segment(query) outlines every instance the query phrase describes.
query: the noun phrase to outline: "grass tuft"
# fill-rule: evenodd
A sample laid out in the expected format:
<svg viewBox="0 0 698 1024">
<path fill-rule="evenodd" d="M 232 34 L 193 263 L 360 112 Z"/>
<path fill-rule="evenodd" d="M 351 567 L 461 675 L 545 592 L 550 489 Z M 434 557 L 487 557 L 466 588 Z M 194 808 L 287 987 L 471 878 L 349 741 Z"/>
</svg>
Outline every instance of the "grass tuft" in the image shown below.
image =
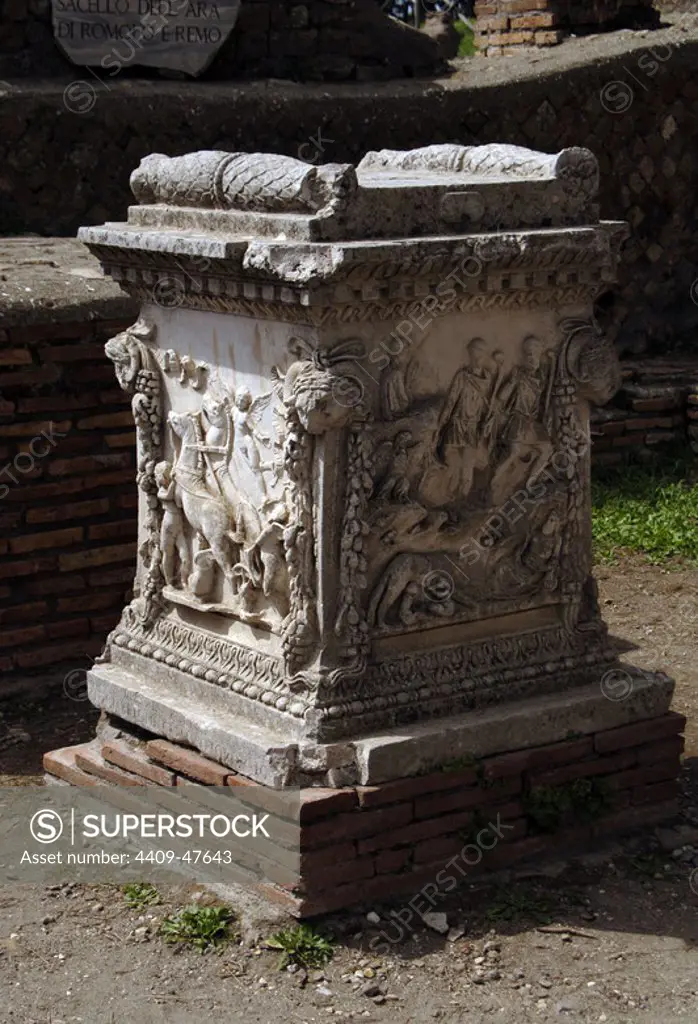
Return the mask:
<svg viewBox="0 0 698 1024">
<path fill-rule="evenodd" d="M 189 906 L 164 919 L 160 927 L 160 932 L 166 943 L 174 945 L 190 946 L 199 950 L 202 954 L 210 948 L 219 947 L 235 938 L 235 933 L 233 928 L 234 914 L 229 908 L 221 906 Z"/>
<path fill-rule="evenodd" d="M 265 941 L 265 945 L 269 948 L 281 951 L 279 970 L 293 964 L 306 969 L 321 968 L 333 957 L 333 947 L 331 942 L 318 934 L 308 924 L 302 924 L 296 927 L 281 930 L 270 937 Z"/>
<path fill-rule="evenodd" d="M 152 884 L 144 882 L 127 883 L 122 886 L 122 891 L 126 904 L 132 909 L 143 909 L 146 907 L 159 904 L 161 900 L 160 895 L 157 890 Z"/>
</svg>

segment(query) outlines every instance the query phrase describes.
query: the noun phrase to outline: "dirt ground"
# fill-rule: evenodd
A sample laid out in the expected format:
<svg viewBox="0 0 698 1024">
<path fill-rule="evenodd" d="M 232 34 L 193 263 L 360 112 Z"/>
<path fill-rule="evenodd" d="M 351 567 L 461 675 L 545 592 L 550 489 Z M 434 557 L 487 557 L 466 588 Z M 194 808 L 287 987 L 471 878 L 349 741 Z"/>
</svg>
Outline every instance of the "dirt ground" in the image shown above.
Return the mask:
<svg viewBox="0 0 698 1024">
<path fill-rule="evenodd" d="M 260 1024 L 276 1022 L 369 1021 L 400 1024 L 556 1021 L 667 1024 L 677 1021 L 698 1022 L 698 782 L 698 760 L 688 755 L 684 765 L 681 833 L 658 830 L 614 846 L 582 861 L 533 866 L 495 884 L 469 881 L 433 909 L 446 915 L 452 931 L 447 939 L 414 916 L 403 928 L 389 912 L 405 908 L 376 905 L 316 922 L 319 930 L 335 939 L 335 956 L 322 972 L 278 971 L 278 955 L 255 944 L 231 944 L 220 953 L 174 952 L 156 933 L 162 917 L 193 898 L 182 888 L 162 892 L 163 903 L 140 912 L 127 907 L 119 890 L 106 886 L 0 886 L 0 1023 L 14 1024 L 114 1024 L 130 1019 L 136 1024 L 192 1024 L 208 1020 Z M 630 660 L 641 667 L 662 668 L 677 679 L 675 707 L 689 716 L 687 755 L 698 754 L 698 718 L 693 682 L 698 666 L 698 569 L 652 567 L 637 559 L 597 570 L 604 615 Z M 0 784 L 30 783 L 39 779 L 42 750 L 90 737 L 96 716 L 87 703 L 58 694 L 31 704 L 0 704 Z"/>
</svg>

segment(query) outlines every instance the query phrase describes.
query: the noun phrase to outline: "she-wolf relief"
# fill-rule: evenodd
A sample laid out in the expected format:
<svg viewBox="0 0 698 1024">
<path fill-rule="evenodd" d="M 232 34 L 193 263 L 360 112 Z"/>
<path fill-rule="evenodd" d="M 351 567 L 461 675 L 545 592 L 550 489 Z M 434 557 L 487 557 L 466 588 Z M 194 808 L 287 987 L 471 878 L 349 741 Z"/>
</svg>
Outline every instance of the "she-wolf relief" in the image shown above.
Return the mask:
<svg viewBox="0 0 698 1024">
<path fill-rule="evenodd" d="M 367 607 L 367 624 L 381 633 L 496 616 L 548 604 L 561 604 L 564 625 L 576 629 L 589 569 L 583 534 L 585 515 L 586 431 L 578 412 L 579 399 L 599 396 L 604 401 L 617 385 L 615 355 L 593 321 L 564 321 L 560 326 L 562 340 L 553 347 L 532 334 L 524 337 L 508 366 L 504 354 L 479 336 L 466 344 L 464 361 L 444 393 L 420 401 L 408 397 L 401 414 L 374 425 L 374 483 L 367 516 L 371 531 L 367 546 L 371 574 Z"/>
</svg>

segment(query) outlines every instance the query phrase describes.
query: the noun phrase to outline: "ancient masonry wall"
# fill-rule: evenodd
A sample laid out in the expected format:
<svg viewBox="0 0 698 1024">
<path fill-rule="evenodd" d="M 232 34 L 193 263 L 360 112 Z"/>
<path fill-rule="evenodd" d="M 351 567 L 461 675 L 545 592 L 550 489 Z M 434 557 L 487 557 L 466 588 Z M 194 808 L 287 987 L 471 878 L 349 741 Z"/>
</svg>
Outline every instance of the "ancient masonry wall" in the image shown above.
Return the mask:
<svg viewBox="0 0 698 1024">
<path fill-rule="evenodd" d="M 513 81 L 506 77 L 505 61 L 494 61 L 489 74 L 467 75 L 467 86 L 382 85 L 378 96 L 375 87 L 328 85 L 319 90 L 289 86 L 115 81 L 107 92 L 96 83 L 95 106 L 87 113 L 71 113 L 63 103 L 63 84 L 0 93 L 0 232 L 73 235 L 81 225 L 123 219 L 130 200 L 129 175 L 148 152 L 175 154 L 198 148 L 285 153 L 311 162 L 359 160 L 366 151 L 390 146 L 407 149 L 440 141 L 479 144 L 503 141 L 545 151 L 585 145 L 598 156 L 601 172 L 600 210 L 605 218 L 628 220 L 632 231 L 621 257 L 619 284 L 613 287 L 607 318 L 621 353 L 661 355 L 676 349 L 680 339 L 693 346 L 698 317 L 692 284 L 698 277 L 698 104 L 698 86 L 694 72 L 698 62 L 698 37 L 659 32 L 620 56 L 547 73 L 536 63 L 527 77 Z"/>
<path fill-rule="evenodd" d="M 100 652 L 106 635 L 116 623 L 132 583 L 136 544 L 135 434 L 128 399 L 114 382 L 112 365 L 104 357 L 103 344 L 130 321 L 80 322 L 11 327 L 0 331 L 0 697 L 9 673 L 23 674 L 68 661 L 76 667 Z"/>
<path fill-rule="evenodd" d="M 622 463 L 628 456 L 649 454 L 668 444 L 680 445 L 688 442 L 698 446 L 698 357 L 688 356 L 683 358 L 630 361 L 623 364 L 623 385 L 609 406 L 592 410 L 592 458 L 594 466 Z"/>
<path fill-rule="evenodd" d="M 346 906 L 399 896 L 409 899 L 444 871 L 455 878 L 510 868 L 519 863 L 579 850 L 611 834 L 628 832 L 675 817 L 685 717 L 671 712 L 663 716 L 530 749 L 506 752 L 439 772 L 372 786 L 301 790 L 300 834 L 301 858 L 299 885 L 292 887 L 263 883 L 261 890 L 292 913 L 306 917 Z M 75 785 L 174 786 L 192 783 L 236 787 L 236 797 L 244 800 L 244 787 L 254 787 L 253 806 L 264 806 L 275 794 L 218 763 L 170 742 L 147 738 L 102 740 L 45 754 L 44 764 L 49 776 Z M 550 807 L 571 807 L 556 820 L 549 819 Z M 274 882 L 274 864 L 265 858 L 264 874 Z M 481 846 L 474 840 L 484 833 Z"/>
<path fill-rule="evenodd" d="M 605 29 L 654 23 L 659 20 L 652 0 L 476 0 L 475 7 L 476 22 L 475 29 L 478 48 L 488 57 L 516 52 L 520 46 L 553 46 L 571 34 L 589 33 Z"/>
<path fill-rule="evenodd" d="M 374 0 L 242 0 L 236 25 L 205 74 L 209 78 L 271 77 L 305 80 L 373 80 L 433 73 L 442 65 L 435 44 L 427 36 L 388 18 Z M 54 39 L 51 23 L 50 0 L 0 0 L 0 76 L 32 75 L 41 76 L 73 73 L 73 78 L 80 78 L 83 72 L 66 60 Z M 105 57 L 112 51 L 114 44 L 104 43 Z M 132 71 L 127 68 L 123 72 L 127 77 Z"/>
</svg>

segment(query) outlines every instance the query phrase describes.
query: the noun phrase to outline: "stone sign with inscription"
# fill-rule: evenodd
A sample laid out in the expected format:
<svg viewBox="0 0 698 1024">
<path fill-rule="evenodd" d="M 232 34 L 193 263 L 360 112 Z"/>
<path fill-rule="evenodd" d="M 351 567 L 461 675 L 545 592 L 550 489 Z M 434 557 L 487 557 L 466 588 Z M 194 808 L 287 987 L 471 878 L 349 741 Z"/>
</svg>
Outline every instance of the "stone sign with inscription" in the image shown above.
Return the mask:
<svg viewBox="0 0 698 1024">
<path fill-rule="evenodd" d="M 54 35 L 59 45 L 73 63 L 84 66 L 101 67 L 112 77 L 127 66 L 141 65 L 185 72 L 194 76 L 200 74 L 211 62 L 235 25 L 241 0 L 52 0 Z"/>
</svg>

